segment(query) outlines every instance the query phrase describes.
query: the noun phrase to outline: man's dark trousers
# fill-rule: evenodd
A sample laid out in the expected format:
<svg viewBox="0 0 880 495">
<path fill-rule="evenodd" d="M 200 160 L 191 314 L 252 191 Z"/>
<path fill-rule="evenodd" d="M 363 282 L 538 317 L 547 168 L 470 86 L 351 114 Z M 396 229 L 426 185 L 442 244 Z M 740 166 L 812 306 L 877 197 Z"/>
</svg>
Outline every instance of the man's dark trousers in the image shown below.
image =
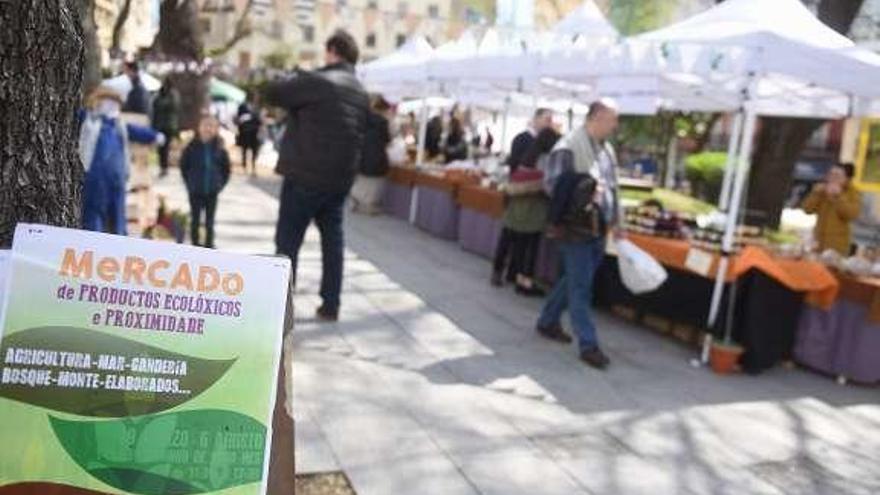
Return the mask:
<svg viewBox="0 0 880 495">
<path fill-rule="evenodd" d="M 348 192 L 326 192 L 305 188 L 298 185 L 291 178 L 285 178 L 281 191 L 279 217 L 276 232 L 276 245 L 278 254 L 285 254 L 291 259 L 293 277 L 296 278 L 298 254 L 308 226 L 314 220 L 320 232 L 322 249 L 322 277 L 320 293 L 326 310 L 336 313 L 339 309 L 343 272 L 344 246 L 343 221 L 344 207 Z"/>
</svg>

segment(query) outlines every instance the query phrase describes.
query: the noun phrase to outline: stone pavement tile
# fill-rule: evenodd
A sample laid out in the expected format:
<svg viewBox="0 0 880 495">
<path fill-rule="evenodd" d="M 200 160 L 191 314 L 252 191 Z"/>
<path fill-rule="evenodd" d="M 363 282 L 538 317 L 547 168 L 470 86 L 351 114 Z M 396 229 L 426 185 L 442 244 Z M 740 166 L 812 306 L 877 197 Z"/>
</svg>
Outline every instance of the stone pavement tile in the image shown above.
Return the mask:
<svg viewBox="0 0 880 495">
<path fill-rule="evenodd" d="M 700 433 L 693 431 L 684 418 L 677 412 L 653 413 L 648 411 L 636 414 L 604 427 L 604 432 L 626 447 L 631 451 L 645 457 L 679 457 L 689 453 L 699 454 L 704 447 L 698 442 Z"/>
<path fill-rule="evenodd" d="M 630 416 L 634 413 L 627 410 L 581 412 L 570 409 L 562 404 L 539 401 L 510 394 L 495 394 L 489 397 L 489 403 L 492 408 L 525 435 L 529 437 L 548 435 L 561 435 L 597 431 L 607 425 Z"/>
<path fill-rule="evenodd" d="M 857 418 L 861 421 L 870 426 L 876 431 L 880 431 L 880 405 L 870 404 L 862 404 L 858 405 L 848 406 L 840 409 L 852 417 Z"/>
<path fill-rule="evenodd" d="M 876 480 L 867 480 L 856 477 L 844 477 L 836 473 L 828 471 L 825 466 L 809 456 L 799 456 L 780 462 L 771 462 L 754 465 L 749 467 L 749 471 L 760 478 L 784 491 L 788 495 L 811 495 L 815 494 L 852 495 L 872 495 L 878 493 L 880 485 Z"/>
<path fill-rule="evenodd" d="M 489 452 L 499 449 L 517 446 L 526 447 L 530 444 L 529 440 L 508 421 L 496 412 L 487 402 L 488 396 L 494 393 L 466 385 L 452 385 L 441 387 L 426 386 L 419 388 L 410 388 L 410 399 L 408 405 L 411 414 L 443 450 L 450 453 L 470 453 Z"/>
<path fill-rule="evenodd" d="M 521 447 L 502 450 L 486 454 L 453 454 L 452 458 L 466 476 L 483 495 L 533 495 L 539 493 L 543 495 L 561 495 L 586 494 L 590 493 L 577 483 L 574 478 L 557 464 L 534 449 Z"/>
<path fill-rule="evenodd" d="M 777 488 L 752 475 L 728 471 L 723 468 L 705 464 L 700 460 L 687 455 L 679 456 L 643 457 L 628 453 L 604 453 L 600 452 L 559 460 L 560 465 L 591 492 L 596 495 L 736 495 L 742 494 L 757 495 L 784 495 Z"/>
<path fill-rule="evenodd" d="M 322 431 L 310 414 L 295 413 L 295 452 L 296 473 L 306 473 L 336 471 L 340 470 L 340 465 Z M 296 408 L 297 412 L 306 408 Z"/>
<path fill-rule="evenodd" d="M 427 309 L 412 313 L 391 315 L 395 322 L 428 352 L 440 359 L 452 359 L 491 354 L 491 350 L 469 334 L 463 331 L 445 316 Z"/>
<path fill-rule="evenodd" d="M 547 456 L 558 461 L 575 459 L 594 455 L 615 456 L 631 453 L 625 446 L 603 430 L 599 429 L 595 431 L 569 434 L 533 436 L 531 440 L 535 446 Z"/>
<path fill-rule="evenodd" d="M 445 455 L 413 455 L 405 458 L 391 459 L 376 459 L 371 463 L 364 463 L 348 467 L 345 471 L 358 495 L 481 495 L 456 467 Z"/>
<path fill-rule="evenodd" d="M 324 410 L 316 419 L 336 457 L 346 469 L 363 465 L 367 465 L 380 461 L 384 462 L 404 459 L 416 456 L 435 456 L 443 454 L 424 429 L 404 411 L 384 410 L 379 413 L 367 413 L 360 411 L 337 410 Z"/>
</svg>

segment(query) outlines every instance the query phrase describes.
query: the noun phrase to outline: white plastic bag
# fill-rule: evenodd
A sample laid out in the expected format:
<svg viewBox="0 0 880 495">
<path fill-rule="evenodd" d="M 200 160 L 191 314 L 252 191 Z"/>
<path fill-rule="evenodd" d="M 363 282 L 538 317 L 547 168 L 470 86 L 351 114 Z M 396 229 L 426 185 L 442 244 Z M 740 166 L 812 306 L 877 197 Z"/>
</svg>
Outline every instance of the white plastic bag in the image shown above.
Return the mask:
<svg viewBox="0 0 880 495">
<path fill-rule="evenodd" d="M 667 273 L 663 266 L 649 254 L 638 247 L 630 241 L 625 239 L 617 241 L 618 261 L 620 276 L 624 285 L 634 294 L 642 294 L 656 290 L 667 280 Z"/>
</svg>

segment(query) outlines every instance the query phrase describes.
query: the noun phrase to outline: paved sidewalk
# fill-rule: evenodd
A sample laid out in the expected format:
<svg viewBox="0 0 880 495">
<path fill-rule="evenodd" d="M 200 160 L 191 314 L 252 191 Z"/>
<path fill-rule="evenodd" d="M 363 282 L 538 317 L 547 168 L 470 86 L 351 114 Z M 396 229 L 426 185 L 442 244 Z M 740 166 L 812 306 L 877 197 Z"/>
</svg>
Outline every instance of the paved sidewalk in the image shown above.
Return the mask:
<svg viewBox="0 0 880 495">
<path fill-rule="evenodd" d="M 540 304 L 488 286 L 489 263 L 394 219 L 348 216 L 346 274 L 341 322 L 321 325 L 310 318 L 319 302 L 320 251 L 316 234 L 311 232 L 301 257 L 294 345 L 294 401 L 298 473 L 344 469 L 359 495 L 678 494 L 880 494 L 880 392 L 877 388 L 841 387 L 829 379 L 801 370 L 774 369 L 760 376 L 719 377 L 688 365 L 691 352 L 673 341 L 601 313 L 597 316 L 601 339 L 613 362 L 608 372 L 598 372 L 581 365 L 574 349 L 537 339 L 532 328 Z M 235 176 L 218 207 L 217 245 L 240 252 L 272 252 L 278 181 Z M 157 187 L 168 191 L 173 204 L 182 199 L 178 184 L 171 178 Z"/>
</svg>

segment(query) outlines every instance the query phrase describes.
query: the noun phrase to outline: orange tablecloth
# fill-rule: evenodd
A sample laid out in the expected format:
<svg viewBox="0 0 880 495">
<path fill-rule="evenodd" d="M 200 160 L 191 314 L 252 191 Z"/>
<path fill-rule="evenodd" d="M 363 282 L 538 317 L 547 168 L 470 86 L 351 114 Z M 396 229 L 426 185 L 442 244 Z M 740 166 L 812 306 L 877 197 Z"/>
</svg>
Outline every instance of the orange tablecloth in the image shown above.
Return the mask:
<svg viewBox="0 0 880 495">
<path fill-rule="evenodd" d="M 840 273 L 836 273 L 840 284 L 840 297 L 868 307 L 869 311 L 869 320 L 872 322 L 880 322 L 880 279 L 875 278 L 857 277 L 851 275 Z"/>
<path fill-rule="evenodd" d="M 415 171 L 415 185 L 420 186 L 429 187 L 446 191 L 454 194 L 459 184 L 443 176 L 419 171 Z"/>
<path fill-rule="evenodd" d="M 807 293 L 806 301 L 810 304 L 828 310 L 836 299 L 840 290 L 840 281 L 822 264 L 814 261 L 781 259 L 771 256 L 765 249 L 749 246 L 733 258 L 726 278 L 729 283 L 752 269 L 759 270 L 793 291 Z M 629 235 L 632 242 L 651 254 L 664 265 L 683 270 L 688 270 L 684 264 L 691 246 L 687 241 L 636 235 Z M 715 255 L 708 277 L 714 277 L 717 273 L 720 257 Z"/>
<path fill-rule="evenodd" d="M 466 184 L 460 187 L 458 194 L 458 202 L 460 206 L 486 214 L 494 218 L 500 218 L 504 212 L 504 196 L 501 192 L 476 185 Z"/>
<path fill-rule="evenodd" d="M 393 166 L 389 168 L 388 180 L 392 182 L 407 186 L 411 186 L 415 183 L 417 171 L 415 168 L 407 167 L 397 167 Z"/>
</svg>

